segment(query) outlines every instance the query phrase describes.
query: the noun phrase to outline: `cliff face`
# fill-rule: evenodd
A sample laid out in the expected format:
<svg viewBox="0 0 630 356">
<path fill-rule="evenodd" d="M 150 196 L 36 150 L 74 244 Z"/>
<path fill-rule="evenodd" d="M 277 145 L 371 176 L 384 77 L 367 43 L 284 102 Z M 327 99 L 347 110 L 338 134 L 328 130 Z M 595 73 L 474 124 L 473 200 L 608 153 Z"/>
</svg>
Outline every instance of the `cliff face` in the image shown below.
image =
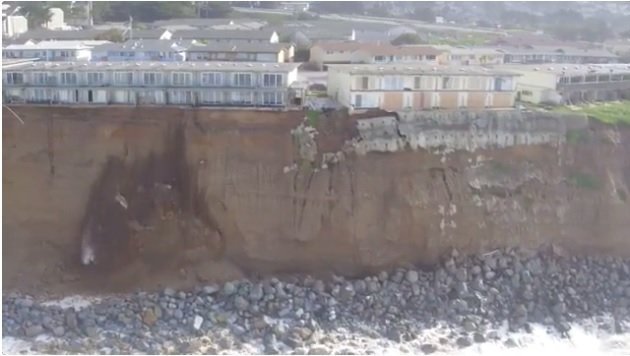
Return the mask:
<svg viewBox="0 0 630 356">
<path fill-rule="evenodd" d="M 14 107 L 24 124 L 3 108 L 3 276 L 6 289 L 66 292 L 79 288 L 103 290 L 157 287 L 162 284 L 192 285 L 201 281 L 235 278 L 242 273 L 295 272 L 358 274 L 407 262 L 432 263 L 450 246 L 469 252 L 504 246 L 533 247 L 553 243 L 573 253 L 602 253 L 630 257 L 630 129 L 598 125 L 579 118 L 546 117 L 541 114 L 422 114 L 362 119 L 342 117 L 320 118 L 311 129 L 302 124 L 303 113 L 220 111 L 167 108 L 68 108 Z M 82 266 L 86 244 L 93 248 L 95 264 Z"/>
</svg>

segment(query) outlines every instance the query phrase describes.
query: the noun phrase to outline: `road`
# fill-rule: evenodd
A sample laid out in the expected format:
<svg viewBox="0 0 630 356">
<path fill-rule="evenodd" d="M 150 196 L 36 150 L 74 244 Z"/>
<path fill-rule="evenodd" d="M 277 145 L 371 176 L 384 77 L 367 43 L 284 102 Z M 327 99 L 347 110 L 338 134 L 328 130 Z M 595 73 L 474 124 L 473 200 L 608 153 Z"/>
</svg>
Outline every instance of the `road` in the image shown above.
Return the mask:
<svg viewBox="0 0 630 356">
<path fill-rule="evenodd" d="M 344 21 L 357 22 L 364 22 L 379 23 L 395 25 L 407 25 L 415 27 L 419 29 L 424 29 L 434 31 L 454 31 L 470 33 L 490 34 L 499 35 L 507 35 L 507 31 L 496 29 L 483 29 L 451 25 L 431 24 L 424 22 L 407 19 L 397 19 L 380 17 L 362 16 L 358 15 L 346 16 L 334 14 L 332 15 L 321 14 L 319 18 L 323 19 Z M 290 12 L 292 11 L 275 9 L 259 9 L 239 7 L 233 7 L 234 10 L 241 12 L 274 14 L 290 16 L 294 13 Z"/>
</svg>

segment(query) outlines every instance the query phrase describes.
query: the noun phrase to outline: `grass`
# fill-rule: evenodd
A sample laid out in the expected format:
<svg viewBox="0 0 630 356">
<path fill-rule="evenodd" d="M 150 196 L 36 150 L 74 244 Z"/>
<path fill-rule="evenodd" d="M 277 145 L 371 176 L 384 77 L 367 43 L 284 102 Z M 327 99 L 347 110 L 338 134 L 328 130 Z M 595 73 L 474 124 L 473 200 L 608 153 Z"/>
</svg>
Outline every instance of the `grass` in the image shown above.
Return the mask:
<svg viewBox="0 0 630 356">
<path fill-rule="evenodd" d="M 566 141 L 571 144 L 585 143 L 587 140 L 586 132 L 583 130 L 579 130 L 571 129 L 573 130 L 568 130 L 566 134 Z"/>
<path fill-rule="evenodd" d="M 554 111 L 565 112 L 578 112 L 583 113 L 592 118 L 607 124 L 623 124 L 630 125 L 630 101 L 618 101 L 614 102 L 610 102 L 593 104 L 588 104 L 576 106 L 563 106 L 554 108 Z"/>
<path fill-rule="evenodd" d="M 570 175 L 569 180 L 573 185 L 579 188 L 588 189 L 595 189 L 599 188 L 600 184 L 596 177 L 591 176 L 587 174 L 577 172 Z"/>
<path fill-rule="evenodd" d="M 306 120 L 307 126 L 313 127 L 316 127 L 319 119 L 320 113 L 321 112 L 311 110 L 307 112 L 307 122 Z"/>
</svg>

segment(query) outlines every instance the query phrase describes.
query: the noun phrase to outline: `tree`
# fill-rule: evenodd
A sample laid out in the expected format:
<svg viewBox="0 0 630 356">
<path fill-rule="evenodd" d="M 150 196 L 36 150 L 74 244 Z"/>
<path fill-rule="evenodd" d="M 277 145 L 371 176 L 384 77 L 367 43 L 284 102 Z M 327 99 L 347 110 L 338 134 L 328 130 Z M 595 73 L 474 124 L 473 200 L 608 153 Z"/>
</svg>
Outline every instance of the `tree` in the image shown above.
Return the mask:
<svg viewBox="0 0 630 356">
<path fill-rule="evenodd" d="M 20 10 L 21 14 L 27 18 L 29 26 L 32 28 L 39 27 L 46 24 L 51 20 L 52 14 L 50 11 L 50 5 L 45 2 L 41 1 L 42 2 L 30 2 L 20 3 Z"/>
<path fill-rule="evenodd" d="M 97 2 L 93 3 L 93 15 L 96 21 L 127 21 L 130 16 L 140 22 L 150 22 L 160 20 L 173 18 L 192 17 L 195 13 L 195 9 L 191 2 L 166 2 L 149 1 L 145 2 L 137 1 L 119 2 Z"/>
<path fill-rule="evenodd" d="M 199 12 L 200 17 L 205 18 L 225 18 L 233 11 L 229 2 L 215 1 L 210 2 L 206 2 L 200 5 Z"/>
<path fill-rule="evenodd" d="M 418 20 L 432 23 L 435 21 L 436 15 L 432 8 L 426 6 L 423 6 L 416 8 L 413 13 L 413 18 Z"/>
<path fill-rule="evenodd" d="M 115 29 L 111 29 L 109 30 L 96 36 L 95 40 L 104 40 L 114 42 L 124 42 L 124 38 L 122 32 L 119 30 Z"/>
<path fill-rule="evenodd" d="M 417 34 L 409 33 L 404 33 L 399 36 L 395 39 L 391 41 L 391 44 L 396 45 L 416 44 L 420 44 L 424 42 L 422 40 Z"/>
</svg>

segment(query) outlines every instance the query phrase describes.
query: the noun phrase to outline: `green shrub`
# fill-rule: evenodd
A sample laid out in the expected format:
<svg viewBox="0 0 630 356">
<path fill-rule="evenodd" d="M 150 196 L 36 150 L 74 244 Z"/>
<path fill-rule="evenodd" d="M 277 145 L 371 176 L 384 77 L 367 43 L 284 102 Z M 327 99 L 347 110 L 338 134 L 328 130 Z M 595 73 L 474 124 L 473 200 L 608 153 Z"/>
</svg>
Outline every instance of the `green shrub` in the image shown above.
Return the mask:
<svg viewBox="0 0 630 356">
<path fill-rule="evenodd" d="M 588 189 L 595 189 L 599 188 L 600 184 L 596 177 L 583 173 L 574 173 L 569 177 L 569 181 L 575 186 L 579 188 Z"/>
</svg>

